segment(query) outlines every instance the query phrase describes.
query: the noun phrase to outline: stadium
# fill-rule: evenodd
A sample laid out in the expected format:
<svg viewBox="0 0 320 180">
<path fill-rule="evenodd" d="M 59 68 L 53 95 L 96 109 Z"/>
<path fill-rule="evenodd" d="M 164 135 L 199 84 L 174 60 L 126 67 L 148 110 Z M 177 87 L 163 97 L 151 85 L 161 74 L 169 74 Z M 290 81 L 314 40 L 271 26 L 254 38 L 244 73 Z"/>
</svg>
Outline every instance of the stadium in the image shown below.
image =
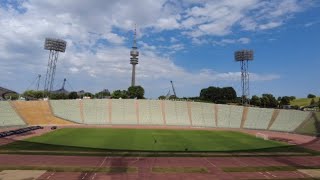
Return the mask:
<svg viewBox="0 0 320 180">
<path fill-rule="evenodd" d="M 110 179 L 199 180 L 237 180 L 242 179 L 259 180 L 266 179 L 299 180 L 320 179 L 320 109 L 319 84 L 319 18 L 319 2 L 298 0 L 267 1 L 263 0 L 216 0 L 204 1 L 182 0 L 177 1 L 169 0 L 160 1 L 140 0 L 105 1 L 95 0 L 87 1 L 5 0 L 0 3 L 0 180 L 106 180 Z M 56 83 L 63 79 L 62 87 Z M 33 81 L 28 81 L 37 75 Z"/>
<path fill-rule="evenodd" d="M 260 108 L 184 101 L 121 99 L 84 99 L 78 100 L 20 101 L 1 101 L 1 135 L 0 160 L 7 163 L 0 168 L 4 170 L 33 170 L 33 176 L 45 179 L 49 177 L 55 179 L 66 177 L 83 179 L 106 178 L 173 178 L 178 177 L 207 179 L 224 178 L 236 179 L 292 178 L 307 178 L 313 177 L 307 174 L 319 167 L 319 153 L 320 143 L 316 136 L 319 132 L 319 114 L 312 112 Z M 18 132 L 17 129 L 23 130 L 29 127 L 25 132 Z"/>
</svg>

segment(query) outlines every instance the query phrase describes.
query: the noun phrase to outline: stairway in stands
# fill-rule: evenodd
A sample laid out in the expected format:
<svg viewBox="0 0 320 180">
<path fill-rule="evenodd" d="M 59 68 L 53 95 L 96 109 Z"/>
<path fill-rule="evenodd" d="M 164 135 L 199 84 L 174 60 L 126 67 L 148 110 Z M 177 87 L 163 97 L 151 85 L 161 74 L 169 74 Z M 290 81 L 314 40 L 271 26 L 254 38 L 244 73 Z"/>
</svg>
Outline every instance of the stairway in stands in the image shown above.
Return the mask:
<svg viewBox="0 0 320 180">
<path fill-rule="evenodd" d="M 67 125 L 76 124 L 69 121 L 58 118 L 53 115 L 50 107 L 48 102 L 46 101 L 14 101 L 10 103 L 12 103 L 14 107 L 17 112 L 24 120 L 28 125 Z"/>
</svg>

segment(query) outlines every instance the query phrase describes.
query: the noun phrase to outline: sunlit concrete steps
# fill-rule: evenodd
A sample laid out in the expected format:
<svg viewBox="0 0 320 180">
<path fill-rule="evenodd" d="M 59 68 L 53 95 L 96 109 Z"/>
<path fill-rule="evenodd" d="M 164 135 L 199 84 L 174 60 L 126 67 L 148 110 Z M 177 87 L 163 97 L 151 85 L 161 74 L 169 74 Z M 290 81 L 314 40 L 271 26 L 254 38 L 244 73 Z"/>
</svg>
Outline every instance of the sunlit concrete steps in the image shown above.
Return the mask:
<svg viewBox="0 0 320 180">
<path fill-rule="evenodd" d="M 26 122 L 29 125 L 64 125 L 75 124 L 73 123 L 56 117 L 52 114 L 48 101 L 12 101 L 12 103 L 16 110 L 20 115 Z"/>
</svg>

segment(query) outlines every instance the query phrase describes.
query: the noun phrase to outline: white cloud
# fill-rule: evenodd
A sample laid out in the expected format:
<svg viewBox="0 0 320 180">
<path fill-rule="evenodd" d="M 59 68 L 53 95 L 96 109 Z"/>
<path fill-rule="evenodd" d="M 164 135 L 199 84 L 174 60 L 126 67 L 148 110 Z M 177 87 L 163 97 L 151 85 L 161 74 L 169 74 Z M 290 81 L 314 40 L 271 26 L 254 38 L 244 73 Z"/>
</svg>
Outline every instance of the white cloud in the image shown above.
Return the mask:
<svg viewBox="0 0 320 180">
<path fill-rule="evenodd" d="M 259 29 L 263 30 L 270 29 L 280 26 L 282 23 L 280 22 L 270 22 L 266 24 L 263 24 L 259 25 Z"/>
<path fill-rule="evenodd" d="M 241 37 L 243 38 L 235 39 L 223 39 L 219 41 L 212 41 L 213 45 L 225 46 L 229 44 L 235 44 L 237 43 L 242 44 L 246 44 L 250 43 L 251 40 L 250 39 L 246 37 Z"/>
<path fill-rule="evenodd" d="M 280 1 L 243 0 L 229 0 L 195 1 L 189 0 L 180 2 L 160 0 L 159 1 L 145 0 L 127 1 L 123 0 L 115 1 L 107 1 L 93 0 L 89 1 L 61 0 L 35 0 L 21 2 L 18 8 L 25 10 L 22 14 L 13 8 L 5 9 L 0 6 L 0 77 L 3 83 L 8 87 L 12 86 L 21 90 L 26 87 L 25 79 L 39 73 L 45 74 L 47 64 L 48 52 L 43 49 L 43 41 L 45 37 L 61 38 L 67 40 L 68 44 L 66 53 L 60 55 L 57 68 L 57 78 L 64 76 L 69 76 L 69 82 L 74 82 L 74 89 L 80 89 L 87 88 L 91 91 L 97 91 L 104 88 L 117 89 L 127 88 L 130 80 L 131 66 L 129 62 L 129 56 L 130 48 L 126 47 L 125 43 L 129 36 L 127 32 L 134 28 L 134 23 L 138 24 L 138 33 L 141 38 L 148 33 L 159 33 L 170 30 L 178 30 L 183 35 L 188 35 L 194 44 L 201 44 L 210 43 L 209 36 L 223 39 L 212 43 L 220 45 L 239 43 L 245 44 L 250 43 L 250 38 L 244 37 L 231 39 L 224 36 L 237 31 L 235 27 L 240 26 L 246 31 L 271 29 L 283 25 L 287 17 L 303 9 L 301 1 L 290 0 Z M 161 90 L 156 90 L 166 86 L 171 78 L 177 82 L 178 87 L 190 88 L 195 84 L 206 85 L 216 81 L 238 81 L 240 72 L 219 72 L 204 69 L 191 72 L 184 67 L 176 65 L 173 60 L 167 57 L 163 51 L 167 51 L 167 54 L 183 51 L 187 48 L 177 36 L 169 38 L 160 35 L 158 41 L 167 43 L 161 46 L 139 41 L 141 53 L 137 70 L 137 81 L 145 86 L 149 96 L 158 96 Z M 252 74 L 252 80 L 259 81 L 265 81 L 280 78 L 276 75 L 268 75 Z M 99 40 L 107 40 L 111 45 L 99 44 Z"/>
</svg>

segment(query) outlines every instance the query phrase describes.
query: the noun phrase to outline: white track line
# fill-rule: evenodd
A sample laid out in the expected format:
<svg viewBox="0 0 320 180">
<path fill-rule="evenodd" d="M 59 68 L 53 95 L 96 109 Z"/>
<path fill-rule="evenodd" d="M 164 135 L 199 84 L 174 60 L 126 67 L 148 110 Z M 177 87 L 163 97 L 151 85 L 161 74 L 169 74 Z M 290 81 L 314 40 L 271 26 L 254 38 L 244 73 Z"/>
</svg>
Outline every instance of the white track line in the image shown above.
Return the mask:
<svg viewBox="0 0 320 180">
<path fill-rule="evenodd" d="M 218 167 L 216 165 L 212 163 L 206 158 L 204 158 L 208 163 L 215 167 Z"/>
<path fill-rule="evenodd" d="M 95 178 L 96 174 L 95 172 L 93 176 L 91 179 L 93 180 Z"/>
<path fill-rule="evenodd" d="M 100 165 L 99 168 L 102 167 L 102 166 L 106 160 L 107 160 L 108 156 L 106 156 Z"/>
<path fill-rule="evenodd" d="M 136 157 L 138 158 L 129 164 L 131 165 L 135 163 L 140 160 L 140 157 Z"/>
<path fill-rule="evenodd" d="M 56 173 L 54 172 L 50 174 L 46 179 L 49 179 Z"/>
<path fill-rule="evenodd" d="M 248 167 L 248 164 L 243 162 L 240 160 L 234 157 L 231 158 L 233 159 L 238 162 L 238 163 L 244 165 L 242 166 Z"/>
<path fill-rule="evenodd" d="M 84 173 L 86 174 L 81 178 L 84 179 L 87 175 L 89 173 Z"/>
<path fill-rule="evenodd" d="M 103 167 L 102 166 L 108 158 L 108 156 L 106 156 L 103 160 L 98 167 L 99 168 Z M 97 174 L 98 173 L 94 173 L 94 174 L 91 179 L 93 180 Z M 84 177 L 81 179 L 85 179 L 83 178 L 88 174 L 86 173 Z"/>
</svg>

